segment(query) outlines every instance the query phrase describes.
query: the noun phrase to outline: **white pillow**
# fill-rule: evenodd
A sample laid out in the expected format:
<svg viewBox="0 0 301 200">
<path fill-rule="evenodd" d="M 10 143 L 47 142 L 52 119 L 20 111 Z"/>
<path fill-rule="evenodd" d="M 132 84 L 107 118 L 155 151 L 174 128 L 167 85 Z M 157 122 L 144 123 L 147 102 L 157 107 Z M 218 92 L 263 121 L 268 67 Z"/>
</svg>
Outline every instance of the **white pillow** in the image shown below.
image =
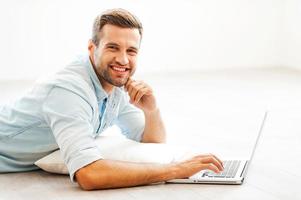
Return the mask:
<svg viewBox="0 0 301 200">
<path fill-rule="evenodd" d="M 117 136 L 99 136 L 96 140 L 97 144 L 101 149 L 104 159 L 116 160 L 133 162 L 148 163 L 168 163 L 181 160 L 186 159 L 187 155 L 192 155 L 182 148 L 166 144 L 150 143 L 140 143 L 123 137 Z M 62 174 L 69 174 L 68 170 L 60 154 L 60 149 L 35 162 L 35 165 L 48 172 Z"/>
</svg>

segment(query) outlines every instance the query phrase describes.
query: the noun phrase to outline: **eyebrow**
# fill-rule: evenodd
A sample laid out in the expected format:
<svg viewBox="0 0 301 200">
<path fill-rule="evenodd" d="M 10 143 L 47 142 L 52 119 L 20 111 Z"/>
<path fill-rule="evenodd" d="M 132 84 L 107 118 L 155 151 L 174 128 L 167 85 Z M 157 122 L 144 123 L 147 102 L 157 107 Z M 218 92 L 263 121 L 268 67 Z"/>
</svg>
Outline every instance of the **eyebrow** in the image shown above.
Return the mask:
<svg viewBox="0 0 301 200">
<path fill-rule="evenodd" d="M 119 44 L 112 42 L 110 42 L 105 45 L 106 47 L 109 46 L 121 46 Z M 131 46 L 127 49 L 132 49 L 138 51 L 138 48 L 133 46 Z"/>
<path fill-rule="evenodd" d="M 120 46 L 116 43 L 110 42 L 105 45 L 106 46 Z"/>
</svg>

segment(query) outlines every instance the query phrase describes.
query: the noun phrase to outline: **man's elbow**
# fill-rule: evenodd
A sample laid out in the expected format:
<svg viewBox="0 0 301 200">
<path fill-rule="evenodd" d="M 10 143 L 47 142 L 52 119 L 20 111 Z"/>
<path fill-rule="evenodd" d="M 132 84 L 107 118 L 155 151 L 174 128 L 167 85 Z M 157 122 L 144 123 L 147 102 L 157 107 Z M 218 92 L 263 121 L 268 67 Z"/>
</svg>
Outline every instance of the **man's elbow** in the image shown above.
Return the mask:
<svg viewBox="0 0 301 200">
<path fill-rule="evenodd" d="M 99 160 L 80 169 L 75 173 L 75 176 L 76 180 L 81 188 L 81 189 L 89 191 L 89 190 L 104 189 L 108 188 L 110 184 L 110 172 L 106 167 L 102 167 L 106 164 L 104 164 L 105 160 Z"/>
<path fill-rule="evenodd" d="M 162 137 L 142 137 L 142 138 L 141 142 L 144 143 L 166 143 L 166 137 L 164 136 L 160 136 Z"/>
<path fill-rule="evenodd" d="M 86 168 L 82 168 L 78 170 L 75 174 L 76 181 L 77 181 L 81 189 L 89 191 L 90 190 L 94 190 L 95 188 L 94 184 L 93 183 L 92 175 L 88 172 L 90 171 L 85 169 Z"/>
</svg>

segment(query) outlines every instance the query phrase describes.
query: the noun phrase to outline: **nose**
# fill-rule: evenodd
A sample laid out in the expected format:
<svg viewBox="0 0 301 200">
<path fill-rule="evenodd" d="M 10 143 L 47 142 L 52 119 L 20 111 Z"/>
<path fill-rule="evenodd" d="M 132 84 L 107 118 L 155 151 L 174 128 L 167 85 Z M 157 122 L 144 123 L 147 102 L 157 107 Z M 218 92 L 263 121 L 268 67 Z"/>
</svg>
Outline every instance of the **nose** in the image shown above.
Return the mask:
<svg viewBox="0 0 301 200">
<path fill-rule="evenodd" d="M 120 64 L 121 65 L 127 65 L 129 62 L 129 60 L 126 53 L 122 52 L 120 52 L 116 57 L 116 62 Z"/>
</svg>

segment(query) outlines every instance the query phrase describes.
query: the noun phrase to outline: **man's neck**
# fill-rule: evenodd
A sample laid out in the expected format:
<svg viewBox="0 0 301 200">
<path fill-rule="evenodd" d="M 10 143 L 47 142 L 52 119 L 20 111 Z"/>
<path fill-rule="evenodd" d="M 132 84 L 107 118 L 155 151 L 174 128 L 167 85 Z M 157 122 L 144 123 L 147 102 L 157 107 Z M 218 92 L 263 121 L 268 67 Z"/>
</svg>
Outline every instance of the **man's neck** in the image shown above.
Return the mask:
<svg viewBox="0 0 301 200">
<path fill-rule="evenodd" d="M 110 84 L 109 84 L 103 80 L 99 78 L 98 78 L 102 87 L 106 92 L 109 96 L 112 92 L 114 88 L 114 86 Z"/>
</svg>

